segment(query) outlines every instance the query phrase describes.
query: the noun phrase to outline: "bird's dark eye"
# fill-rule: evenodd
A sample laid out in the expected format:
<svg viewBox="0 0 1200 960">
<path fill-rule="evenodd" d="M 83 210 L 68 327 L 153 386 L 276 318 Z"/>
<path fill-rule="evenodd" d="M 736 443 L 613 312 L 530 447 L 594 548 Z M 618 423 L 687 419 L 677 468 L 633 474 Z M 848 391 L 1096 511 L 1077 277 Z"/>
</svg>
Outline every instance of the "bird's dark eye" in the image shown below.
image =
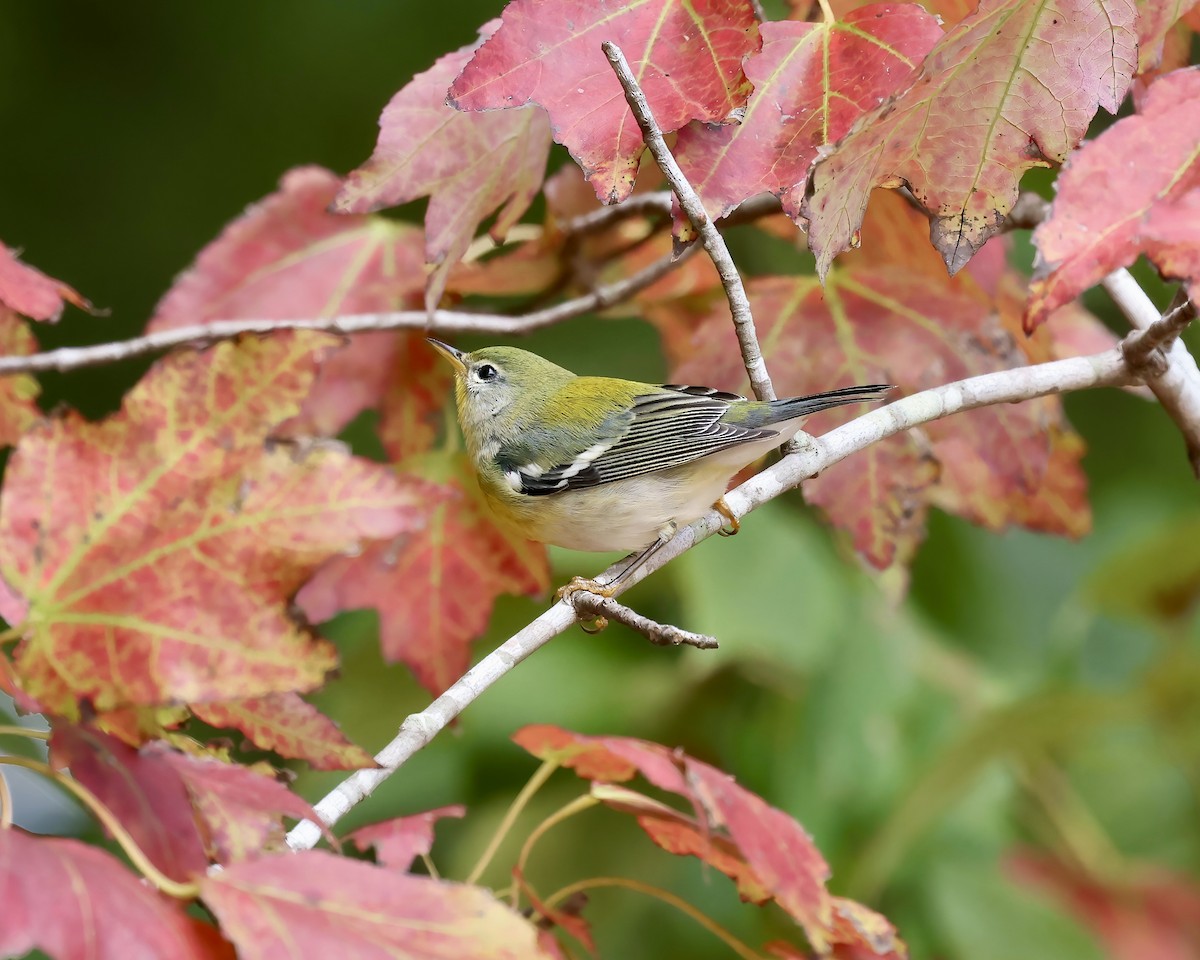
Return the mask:
<svg viewBox="0 0 1200 960">
<path fill-rule="evenodd" d="M 485 381 L 491 381 L 497 378 L 498 374 L 497 368 L 490 364 L 485 363 L 480 365 L 477 369 L 477 375 L 480 380 Z"/>
</svg>

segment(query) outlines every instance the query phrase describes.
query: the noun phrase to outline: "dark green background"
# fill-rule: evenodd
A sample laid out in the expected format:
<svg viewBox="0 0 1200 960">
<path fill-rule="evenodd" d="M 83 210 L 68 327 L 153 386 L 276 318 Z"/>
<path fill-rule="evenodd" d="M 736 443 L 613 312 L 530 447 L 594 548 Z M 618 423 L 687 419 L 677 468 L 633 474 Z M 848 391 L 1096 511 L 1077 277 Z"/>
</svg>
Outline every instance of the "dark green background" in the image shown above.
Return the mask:
<svg viewBox="0 0 1200 960">
<path fill-rule="evenodd" d="M 1096 532 L 1078 544 L 1016 531 L 997 537 L 936 514 L 915 567 L 911 597 L 895 609 L 797 498 L 769 505 L 734 540 L 707 543 L 630 595 L 635 607 L 721 638 L 718 653 L 660 650 L 615 626 L 597 638 L 572 631 L 520 667 L 352 816 L 355 823 L 458 801 L 469 805 L 467 821 L 445 824 L 435 859 L 445 876 L 463 878 L 534 763 L 507 739 L 522 724 L 548 722 L 591 733 L 631 734 L 682 747 L 728 771 L 803 822 L 834 865 L 833 890 L 864 898 L 896 920 L 917 955 L 972 959 L 1097 957 L 1099 947 L 1047 899 L 1006 880 L 1002 858 L 1021 842 L 1069 852 L 1100 876 L 1128 879 L 1145 860 L 1194 874 L 1200 866 L 1200 725 L 1195 704 L 1200 662 L 1193 598 L 1200 585 L 1200 499 L 1171 422 L 1151 403 L 1110 391 L 1066 399 L 1068 412 L 1087 440 Z M 104 319 L 69 312 L 58 328 L 37 330 L 45 346 L 105 341 L 137 333 L 172 277 L 246 205 L 271 191 L 285 169 L 310 162 L 347 172 L 370 154 L 379 111 L 393 92 L 442 53 L 469 41 L 500 3 L 265 0 L 259 3 L 123 4 L 6 3 L 0 11 L 0 239 L 112 312 Z M 531 860 L 530 877 L 543 893 L 592 874 L 630 875 L 681 894 L 755 946 L 793 930 L 779 912 L 739 905 L 728 882 L 710 869 L 661 853 L 619 815 L 592 811 L 548 834 Z M 404 715 L 428 700 L 401 668 L 379 665 L 373 614 L 354 614 L 334 624 L 346 667 L 317 701 L 369 749 L 385 743 Z M 603 957 L 727 957 L 728 949 L 672 908 L 630 892 L 602 891 L 590 906 Z M 579 368 L 647 378 L 664 373 L 653 332 L 639 321 L 584 318 L 540 336 L 532 345 Z M 112 410 L 145 363 L 44 377 L 47 403 L 65 401 L 95 416 Z M 484 879 L 500 888 L 521 841 L 538 819 L 582 789 L 562 773 L 536 799 Z M 489 648 L 539 611 L 541 604 L 507 599 L 479 651 Z M 761 265 L 769 255 L 743 230 L 734 239 L 740 261 Z M 556 554 L 561 576 L 600 569 L 597 558 Z M 337 778 L 305 774 L 299 787 L 314 800 Z M 1183 597 L 1180 616 L 1158 616 L 1155 599 Z"/>
</svg>

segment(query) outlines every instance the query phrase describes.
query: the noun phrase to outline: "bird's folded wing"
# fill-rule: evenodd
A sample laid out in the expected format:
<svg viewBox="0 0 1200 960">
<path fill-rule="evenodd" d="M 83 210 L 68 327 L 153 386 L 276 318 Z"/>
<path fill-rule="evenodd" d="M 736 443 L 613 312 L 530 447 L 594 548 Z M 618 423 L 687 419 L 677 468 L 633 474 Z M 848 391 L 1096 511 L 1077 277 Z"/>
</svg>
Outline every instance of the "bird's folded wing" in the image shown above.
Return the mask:
<svg viewBox="0 0 1200 960">
<path fill-rule="evenodd" d="M 568 461 L 549 466 L 523 460 L 519 446 L 502 449 L 498 456 L 507 479 L 517 492 L 534 496 L 590 487 L 676 467 L 738 445 L 776 436 L 776 430 L 750 428 L 722 421 L 732 402 L 741 401 L 734 395 L 683 387 L 667 386 L 670 392 L 654 393 L 635 398 L 629 414 L 607 435 L 574 453 Z"/>
</svg>

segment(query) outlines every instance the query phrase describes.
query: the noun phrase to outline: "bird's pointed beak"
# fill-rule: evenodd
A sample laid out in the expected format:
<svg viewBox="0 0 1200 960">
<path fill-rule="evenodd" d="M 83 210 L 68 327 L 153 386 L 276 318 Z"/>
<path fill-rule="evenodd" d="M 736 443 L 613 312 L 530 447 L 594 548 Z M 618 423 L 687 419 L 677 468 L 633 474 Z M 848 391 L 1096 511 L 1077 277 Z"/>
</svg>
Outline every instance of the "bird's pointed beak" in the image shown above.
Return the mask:
<svg viewBox="0 0 1200 960">
<path fill-rule="evenodd" d="M 467 369 L 464 353 L 448 344 L 433 338 L 427 338 L 427 341 L 433 346 L 454 366 L 456 374 L 465 374 Z"/>
</svg>

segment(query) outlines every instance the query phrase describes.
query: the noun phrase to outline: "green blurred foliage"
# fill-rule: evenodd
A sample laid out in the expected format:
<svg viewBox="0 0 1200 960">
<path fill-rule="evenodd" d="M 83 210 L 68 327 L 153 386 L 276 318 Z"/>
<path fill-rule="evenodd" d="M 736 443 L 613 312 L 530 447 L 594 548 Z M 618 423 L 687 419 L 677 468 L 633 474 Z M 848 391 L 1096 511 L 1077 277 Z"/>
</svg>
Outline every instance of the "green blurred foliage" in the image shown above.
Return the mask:
<svg viewBox="0 0 1200 960">
<path fill-rule="evenodd" d="M 1105 875 L 1120 876 L 1144 859 L 1200 873 L 1200 624 L 1200 499 L 1172 424 L 1155 405 L 1117 390 L 1067 398 L 1069 416 L 1087 440 L 1096 530 L 1077 544 L 1017 531 L 994 535 L 936 514 L 914 567 L 909 597 L 895 606 L 797 496 L 766 506 L 732 540 L 707 542 L 629 596 L 646 614 L 720 636 L 720 651 L 658 649 L 616 625 L 597 637 L 571 631 L 521 666 L 348 818 L 345 827 L 447 803 L 467 803 L 467 819 L 441 823 L 435 859 L 443 876 L 464 878 L 536 763 L 508 740 L 525 723 L 554 723 L 586 733 L 627 734 L 678 746 L 723 768 L 804 823 L 833 865 L 833 890 L 862 898 L 894 919 L 917 957 L 1091 959 L 1102 955 L 1093 939 L 1050 899 L 1007 881 L 1002 861 L 1018 844 L 1034 844 Z M 58 328 L 37 331 L 46 345 L 104 341 L 136 333 L 175 274 L 246 205 L 270 191 L 287 168 L 312 161 L 345 172 L 367 157 L 379 111 L 393 92 L 442 53 L 465 43 L 501 3 L 461 0 L 452 7 L 381 0 L 217 3 L 120 6 L 13 2 L 0 9 L 0 111 L 8 137 L 0 162 L 0 238 L 113 313 L 108 319 L 71 315 Z M 658 851 L 625 817 L 595 809 L 552 829 L 533 851 L 528 876 L 543 895 L 585 876 L 621 875 L 671 889 L 754 946 L 794 932 L 779 911 L 742 906 L 723 875 Z M 361 743 L 377 749 L 428 699 L 403 669 L 381 663 L 373 613 L 343 615 L 327 629 L 344 651 L 343 673 L 313 699 Z M 625 890 L 602 890 L 589 906 L 603 957 L 728 957 L 728 949 L 671 907 Z M 651 379 L 665 374 L 654 331 L 638 320 L 583 318 L 530 338 L 530 347 L 579 370 Z M 144 363 L 46 377 L 48 404 L 67 402 L 94 416 L 113 409 Z M 483 878 L 501 888 L 529 830 L 585 787 L 561 772 L 534 799 Z M 732 238 L 736 256 L 758 271 L 804 269 L 808 259 L 743 227 Z M 540 602 L 502 601 L 478 651 L 490 649 L 542 609 Z M 603 558 L 555 554 L 559 578 L 601 569 Z M 298 789 L 315 799 L 340 778 L 305 772 Z M 1098 295 L 1089 301 L 1118 331 L 1122 324 Z"/>
</svg>

